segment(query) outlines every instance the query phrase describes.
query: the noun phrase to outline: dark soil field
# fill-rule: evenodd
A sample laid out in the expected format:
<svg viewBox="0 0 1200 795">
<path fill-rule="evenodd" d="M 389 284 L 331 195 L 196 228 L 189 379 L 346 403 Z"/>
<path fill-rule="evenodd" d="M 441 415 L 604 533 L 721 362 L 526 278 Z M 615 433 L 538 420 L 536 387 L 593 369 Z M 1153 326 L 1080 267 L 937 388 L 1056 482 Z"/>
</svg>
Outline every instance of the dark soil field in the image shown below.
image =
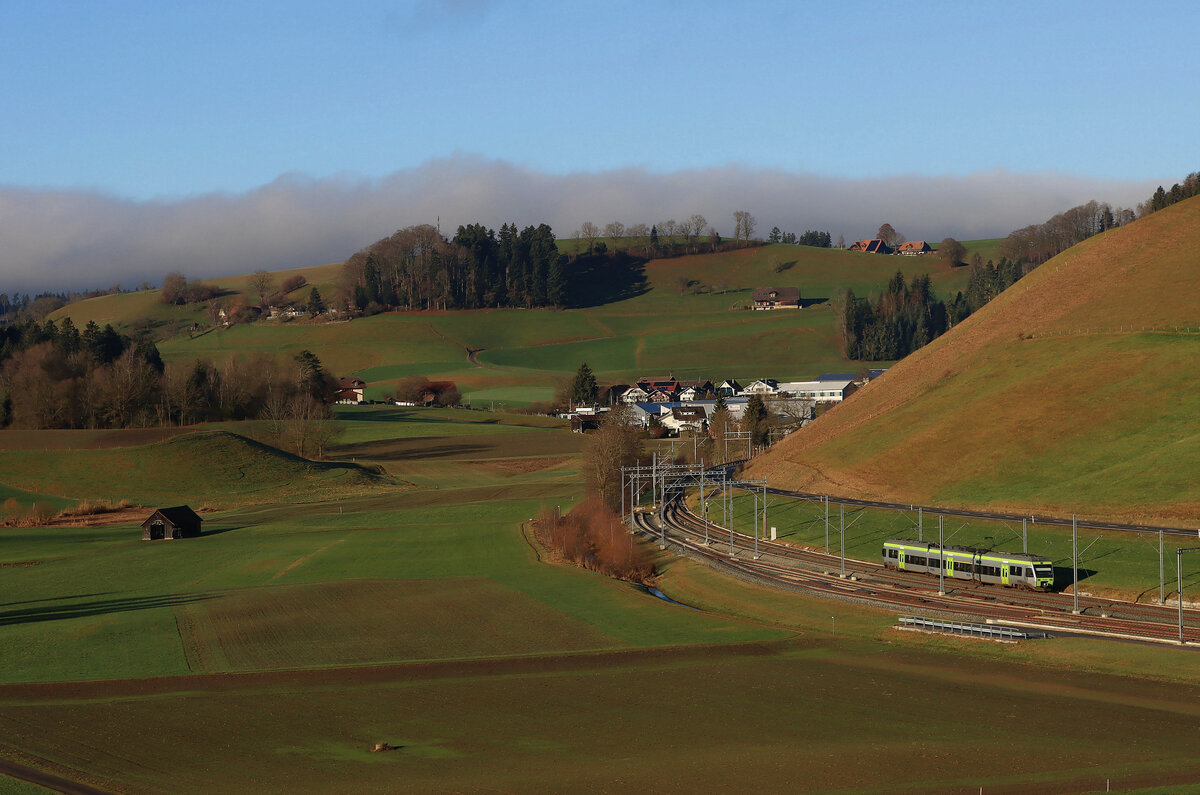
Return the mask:
<svg viewBox="0 0 1200 795">
<path fill-rule="evenodd" d="M 1196 781 L 1200 771 L 1194 748 L 1200 711 L 1200 689 L 992 663 L 844 641 L 797 640 L 777 643 L 301 672 L 183 677 L 172 679 L 0 687 L 0 732 L 9 757 L 75 779 L 129 792 L 288 791 L 727 791 L 1024 792 L 1098 791 Z M 371 754 L 375 743 L 386 743 L 395 749 Z"/>
</svg>

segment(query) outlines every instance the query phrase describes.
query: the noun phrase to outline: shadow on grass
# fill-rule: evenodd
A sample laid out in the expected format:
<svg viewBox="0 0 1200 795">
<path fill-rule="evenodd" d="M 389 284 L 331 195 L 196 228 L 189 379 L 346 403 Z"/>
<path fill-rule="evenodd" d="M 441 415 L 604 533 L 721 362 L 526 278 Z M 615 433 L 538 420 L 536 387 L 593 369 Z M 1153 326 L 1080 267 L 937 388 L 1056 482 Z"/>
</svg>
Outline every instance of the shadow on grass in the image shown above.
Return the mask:
<svg viewBox="0 0 1200 795">
<path fill-rule="evenodd" d="M 107 596 L 116 592 L 98 592 L 94 593 L 70 595 L 40 599 L 26 600 L 0 604 L 0 607 L 8 607 L 25 604 L 33 604 L 47 602 L 55 602 L 73 599 L 79 599 L 103 596 Z"/>
<path fill-rule="evenodd" d="M 244 526 L 232 525 L 228 526 L 206 529 L 201 532 L 200 537 L 206 537 L 218 535 L 236 530 L 243 529 Z"/>
<path fill-rule="evenodd" d="M 826 298 L 810 298 L 808 299 L 800 298 L 800 305 L 801 309 L 828 303 L 830 299 Z"/>
<path fill-rule="evenodd" d="M 1074 576 L 1073 569 L 1069 566 L 1054 566 L 1054 584 L 1051 590 L 1058 592 L 1062 592 L 1069 588 L 1074 582 Z M 1078 570 L 1078 580 L 1081 584 L 1088 578 L 1096 576 L 1100 571 L 1081 567 Z"/>
<path fill-rule="evenodd" d="M 335 411 L 335 418 L 340 420 L 358 422 L 398 422 L 402 421 L 408 423 L 442 423 L 460 421 L 455 418 L 447 418 L 443 416 L 431 416 L 422 411 L 409 408 L 388 408 L 384 407 L 365 411 L 345 412 Z M 478 413 L 469 413 L 464 409 L 464 415 L 461 421 L 482 424 L 499 424 L 499 418 L 480 418 Z"/>
<path fill-rule="evenodd" d="M 210 600 L 218 597 L 212 594 L 169 594 L 163 595 L 117 599 L 110 599 L 0 611 L 0 626 L 5 626 L 89 617 L 142 610 L 176 606 Z"/>
<path fill-rule="evenodd" d="M 577 257 L 569 266 L 571 274 L 566 304 L 569 308 L 584 308 L 598 306 L 635 297 L 646 293 L 649 289 L 644 267 L 646 260 L 634 257 L 623 251 L 612 254 L 596 254 Z"/>
<path fill-rule="evenodd" d="M 494 452 L 494 447 L 485 445 L 450 441 L 439 444 L 432 444 L 434 438 L 427 437 L 417 440 L 381 440 L 351 445 L 331 451 L 336 459 L 343 460 L 347 457 L 362 457 L 368 459 L 405 460 L 434 459 L 475 455 L 486 452 Z"/>
</svg>

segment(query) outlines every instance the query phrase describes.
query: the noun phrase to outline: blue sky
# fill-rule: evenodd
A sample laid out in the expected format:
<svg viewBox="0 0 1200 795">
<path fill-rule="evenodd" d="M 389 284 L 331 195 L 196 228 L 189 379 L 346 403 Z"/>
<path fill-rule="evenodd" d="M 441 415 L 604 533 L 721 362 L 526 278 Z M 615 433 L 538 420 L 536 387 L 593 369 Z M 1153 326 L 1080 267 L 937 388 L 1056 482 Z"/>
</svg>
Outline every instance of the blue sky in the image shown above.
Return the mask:
<svg viewBox="0 0 1200 795">
<path fill-rule="evenodd" d="M 775 3 L 623 2 L 303 2 L 286 3 L 152 2 L 9 2 L 0 13 L 0 89 L 5 121 L 0 127 L 0 185 L 95 189 L 134 199 L 253 189 L 286 174 L 375 178 L 453 154 L 474 153 L 557 175 L 637 166 L 658 172 L 734 165 L 847 178 L 956 175 L 999 169 L 1125 180 L 1174 180 L 1195 169 L 1200 59 L 1194 56 L 1198 10 L 1186 3 L 1074 2 Z"/>
<path fill-rule="evenodd" d="M 1200 58 L 1194 56 L 1198 11 L 1186 3 L 1076 2 L 533 2 L 473 0 L 254 3 L 9 0 L 0 11 L 0 291 L 158 282 L 167 268 L 198 278 L 341 261 L 365 244 L 415 223 L 550 224 L 560 237 L 571 237 L 584 221 L 651 224 L 700 212 L 724 235 L 732 233 L 732 211 L 750 210 L 761 232 L 818 229 L 851 240 L 871 236 L 885 220 L 911 239 L 995 238 L 1093 198 L 1129 208 L 1198 168 Z"/>
</svg>

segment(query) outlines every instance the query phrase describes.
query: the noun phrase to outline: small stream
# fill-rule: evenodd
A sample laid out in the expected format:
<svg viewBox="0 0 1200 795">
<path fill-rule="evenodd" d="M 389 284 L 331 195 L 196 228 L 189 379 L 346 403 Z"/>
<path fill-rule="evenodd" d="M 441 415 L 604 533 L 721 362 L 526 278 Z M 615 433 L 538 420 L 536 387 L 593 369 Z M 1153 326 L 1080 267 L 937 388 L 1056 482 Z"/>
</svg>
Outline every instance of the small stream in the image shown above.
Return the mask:
<svg viewBox="0 0 1200 795">
<path fill-rule="evenodd" d="M 674 605 L 680 606 L 692 610 L 700 610 L 698 608 L 676 601 L 667 596 L 660 590 L 653 587 L 639 586 L 644 590 L 651 595 L 659 599 Z"/>
</svg>

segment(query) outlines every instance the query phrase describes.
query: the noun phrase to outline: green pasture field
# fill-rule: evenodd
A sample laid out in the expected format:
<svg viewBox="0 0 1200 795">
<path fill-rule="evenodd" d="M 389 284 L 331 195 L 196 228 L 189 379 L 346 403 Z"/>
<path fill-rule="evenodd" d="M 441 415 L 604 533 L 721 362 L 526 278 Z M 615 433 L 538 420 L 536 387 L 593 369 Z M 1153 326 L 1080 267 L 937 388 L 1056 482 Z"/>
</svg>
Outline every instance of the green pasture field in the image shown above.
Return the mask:
<svg viewBox="0 0 1200 795">
<path fill-rule="evenodd" d="M 124 500 L 143 505 L 174 505 L 183 494 L 198 505 L 221 507 L 242 503 L 301 496 L 312 498 L 334 494 L 355 494 L 379 487 L 380 476 L 350 463 L 308 461 L 238 435 L 222 431 L 204 431 L 141 447 L 80 450 L 8 450 L 0 460 L 0 481 L 10 487 L 69 500 L 105 500 L 114 503 Z"/>
<path fill-rule="evenodd" d="M 525 524 L 542 507 L 569 506 L 579 499 L 579 437 L 547 418 L 458 410 L 339 406 L 333 458 L 382 467 L 393 477 L 344 495 L 280 490 L 296 462 L 276 456 L 244 459 L 245 489 L 228 509 L 206 513 L 202 538 L 144 544 L 138 524 L 74 528 L 0 528 L 0 757 L 121 791 L 330 791 L 352 781 L 358 791 L 625 789 L 846 788 L 880 791 L 969 789 L 1080 790 L 1193 781 L 1200 773 L 1186 730 L 1197 718 L 1194 698 L 1163 695 L 1161 682 L 1145 681 L 1147 667 L 1189 693 L 1200 685 L 1187 652 L 1077 640 L 998 646 L 893 631 L 894 614 L 739 584 L 682 559 L 659 557 L 659 585 L 672 597 L 699 610 L 667 604 L 630 585 L 550 561 L 525 535 Z M 172 446 L 241 448 L 227 431 L 191 433 L 148 446 L 68 451 L 94 457 L 93 470 L 145 456 L 158 463 L 138 472 L 142 490 L 191 502 L 234 470 L 182 477 L 166 472 Z M 27 438 L 16 452 L 45 489 L 66 451 L 42 451 Z M 813 536 L 812 516 L 773 502 L 770 523 Z M 89 500 L 106 481 L 82 465 L 71 471 Z M 866 516 L 852 528 L 862 547 L 885 529 Z M 919 770 L 904 766 L 914 754 L 941 759 Z M 1155 726 L 1155 742 L 1129 742 L 1148 724 Z M 186 735 L 188 743 L 147 743 L 145 737 Z M 370 754 L 377 741 L 399 748 Z"/>
<path fill-rule="evenodd" d="M 831 300 L 846 287 L 863 296 L 879 290 L 898 269 L 911 278 L 926 271 L 946 296 L 965 286 L 965 268 L 951 269 L 934 258 L 889 257 L 781 244 L 718 253 L 651 261 L 645 265 L 646 289 L 634 297 L 599 306 L 561 311 L 519 309 L 393 313 L 346 322 L 259 322 L 197 332 L 183 332 L 185 325 L 205 322 L 200 308 L 167 307 L 158 300 L 158 290 L 99 297 L 68 306 L 54 316 L 71 316 L 78 325 L 92 319 L 130 328 L 146 321 L 163 326 L 174 321 L 179 330 L 156 343 L 166 361 L 208 358 L 220 366 L 229 356 L 291 357 L 303 350 L 314 351 L 332 374 L 359 376 L 368 382 L 367 398 L 380 399 L 410 375 L 453 381 L 475 402 L 496 400 L 513 407 L 549 399 L 558 383 L 586 361 L 603 381 L 626 381 L 648 373 L 673 372 L 680 377 L 805 379 L 826 371 L 847 369 L 837 347 Z M 754 287 L 798 285 L 809 307 L 799 311 L 747 312 Z M 299 271 L 325 292 L 332 290 L 338 265 Z M 212 280 L 231 295 L 250 292 L 249 276 Z M 483 367 L 474 367 L 467 361 L 467 350 L 476 350 Z M 277 283 L 292 272 L 279 272 Z"/>
<path fill-rule="evenodd" d="M 161 290 L 156 288 L 102 296 L 78 302 L 55 314 L 54 318 L 69 315 L 80 329 L 89 321 L 95 321 L 99 325 L 110 323 L 115 326 L 128 325 L 134 320 L 147 321 L 152 325 L 167 324 L 178 326 L 183 322 L 206 323 L 204 306 L 183 307 L 164 304 L 161 299 Z M 341 269 L 340 263 L 271 272 L 277 287 L 286 279 L 295 275 L 304 276 L 309 283 L 288 295 L 289 299 L 301 303 L 307 302 L 310 290 L 315 286 L 326 300 L 333 296 L 337 277 Z M 194 279 L 194 274 L 185 274 L 190 280 L 217 287 L 220 301 L 236 298 L 257 306 L 258 296 L 250 284 L 251 275 L 239 275 L 206 279 Z"/>
<path fill-rule="evenodd" d="M 1006 238 L 995 238 L 993 239 L 985 239 L 965 241 L 961 241 L 967 251 L 965 259 L 968 263 L 972 260 L 975 254 L 979 254 L 985 265 L 989 260 L 996 264 L 1000 261 L 999 247 Z M 936 243 L 930 245 L 936 246 Z"/>
</svg>

